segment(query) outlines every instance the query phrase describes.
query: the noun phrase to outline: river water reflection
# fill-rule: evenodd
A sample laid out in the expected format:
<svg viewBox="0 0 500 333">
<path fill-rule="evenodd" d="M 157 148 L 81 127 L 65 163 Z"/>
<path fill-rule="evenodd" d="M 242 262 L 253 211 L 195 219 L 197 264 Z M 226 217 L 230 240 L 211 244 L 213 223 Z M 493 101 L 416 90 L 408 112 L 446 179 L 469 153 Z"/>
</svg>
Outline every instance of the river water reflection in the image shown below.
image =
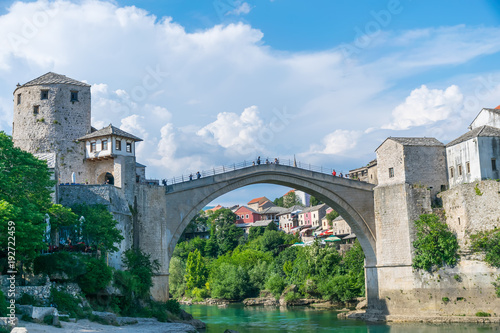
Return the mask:
<svg viewBox="0 0 500 333">
<path fill-rule="evenodd" d="M 269 307 L 244 307 L 240 305 L 231 305 L 222 309 L 216 306 L 193 305 L 191 306 L 183 306 L 183 309 L 192 314 L 196 319 L 200 319 L 207 324 L 207 333 L 223 333 L 225 329 L 232 329 L 242 333 L 252 332 L 267 333 L 303 332 L 308 333 L 318 332 L 381 333 L 389 332 L 394 333 L 444 333 L 468 333 L 500 331 L 498 324 L 493 325 L 473 324 L 425 324 L 421 323 L 401 324 L 368 324 L 362 321 L 346 320 L 337 320 L 335 311 L 327 310 L 317 310 L 303 307 L 297 308 L 282 309 Z"/>
</svg>

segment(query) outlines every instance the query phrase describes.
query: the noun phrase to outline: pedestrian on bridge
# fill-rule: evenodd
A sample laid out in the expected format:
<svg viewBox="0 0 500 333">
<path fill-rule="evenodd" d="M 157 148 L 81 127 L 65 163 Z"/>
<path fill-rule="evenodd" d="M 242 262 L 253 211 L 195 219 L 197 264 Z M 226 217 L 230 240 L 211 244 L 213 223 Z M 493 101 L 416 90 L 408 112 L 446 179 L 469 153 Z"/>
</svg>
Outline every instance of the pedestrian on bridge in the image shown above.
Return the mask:
<svg viewBox="0 0 500 333">
<path fill-rule="evenodd" d="M 192 172 L 189 176 L 189 180 L 192 181 L 193 177 Z"/>
<path fill-rule="evenodd" d="M 332 176 L 336 177 L 335 176 L 337 175 L 335 169 L 333 169 L 332 174 Z"/>
<path fill-rule="evenodd" d="M 197 179 L 200 179 L 201 177 L 201 175 L 199 171 L 196 173 Z"/>
<path fill-rule="evenodd" d="M 260 155 L 257 160 L 257 165 L 260 165 L 261 162 Z"/>
</svg>

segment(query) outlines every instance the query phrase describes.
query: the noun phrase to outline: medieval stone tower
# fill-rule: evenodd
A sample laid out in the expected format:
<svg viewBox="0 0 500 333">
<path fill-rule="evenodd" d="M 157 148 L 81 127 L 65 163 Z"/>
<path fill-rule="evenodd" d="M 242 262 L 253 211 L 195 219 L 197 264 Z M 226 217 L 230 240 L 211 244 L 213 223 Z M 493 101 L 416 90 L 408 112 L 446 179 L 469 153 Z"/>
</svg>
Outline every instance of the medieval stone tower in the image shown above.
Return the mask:
<svg viewBox="0 0 500 333">
<path fill-rule="evenodd" d="M 74 171 L 76 175 L 83 175 L 85 171 L 83 166 L 85 158 L 85 151 L 82 143 L 75 140 L 91 132 L 91 94 L 90 85 L 55 73 L 50 72 L 35 79 L 17 87 L 14 92 L 13 141 L 15 146 L 33 154 L 50 153 L 55 154 L 55 166 L 58 171 L 58 178 L 61 183 L 71 182 L 71 176 Z"/>
</svg>

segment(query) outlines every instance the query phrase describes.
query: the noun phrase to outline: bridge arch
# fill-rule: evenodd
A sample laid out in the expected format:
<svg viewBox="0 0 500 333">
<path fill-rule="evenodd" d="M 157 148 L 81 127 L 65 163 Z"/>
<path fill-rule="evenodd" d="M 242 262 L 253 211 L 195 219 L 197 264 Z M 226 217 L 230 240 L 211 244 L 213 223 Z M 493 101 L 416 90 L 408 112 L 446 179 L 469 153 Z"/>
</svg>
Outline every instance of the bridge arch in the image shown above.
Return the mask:
<svg viewBox="0 0 500 333">
<path fill-rule="evenodd" d="M 229 192 L 249 185 L 266 183 L 291 187 L 309 193 L 322 201 L 337 211 L 348 223 L 357 237 L 364 251 L 367 266 L 376 266 L 376 240 L 373 201 L 373 189 L 374 185 L 337 177 L 294 167 L 270 164 L 255 166 L 178 184 L 168 186 L 166 196 L 169 231 L 167 240 L 168 248 L 168 254 L 165 263 L 167 267 L 176 245 L 182 233 L 194 216 L 205 206 L 217 198 Z"/>
</svg>

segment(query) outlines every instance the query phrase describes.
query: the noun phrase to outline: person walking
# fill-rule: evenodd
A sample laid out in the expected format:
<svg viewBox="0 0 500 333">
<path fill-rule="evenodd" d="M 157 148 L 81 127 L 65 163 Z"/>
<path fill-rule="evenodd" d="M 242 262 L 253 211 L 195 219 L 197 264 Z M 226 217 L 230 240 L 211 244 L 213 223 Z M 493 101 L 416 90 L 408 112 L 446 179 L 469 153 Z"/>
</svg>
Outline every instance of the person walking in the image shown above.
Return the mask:
<svg viewBox="0 0 500 333">
<path fill-rule="evenodd" d="M 189 180 L 192 181 L 193 177 L 192 172 L 189 176 Z"/>
<path fill-rule="evenodd" d="M 200 179 L 201 177 L 201 175 L 199 171 L 198 171 L 196 175 L 197 175 L 197 179 Z"/>
<path fill-rule="evenodd" d="M 260 165 L 261 162 L 260 155 L 257 160 L 257 165 Z"/>
</svg>

